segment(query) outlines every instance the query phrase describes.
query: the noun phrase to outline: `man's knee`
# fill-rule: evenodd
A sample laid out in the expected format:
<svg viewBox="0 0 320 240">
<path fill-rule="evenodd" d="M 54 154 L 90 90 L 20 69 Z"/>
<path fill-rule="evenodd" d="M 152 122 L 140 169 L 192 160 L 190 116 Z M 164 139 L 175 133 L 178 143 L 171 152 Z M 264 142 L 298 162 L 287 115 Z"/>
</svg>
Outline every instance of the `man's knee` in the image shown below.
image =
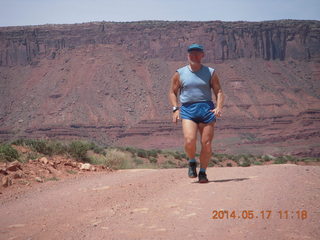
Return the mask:
<svg viewBox="0 0 320 240">
<path fill-rule="evenodd" d="M 202 147 L 202 151 L 205 151 L 207 153 L 212 153 L 212 141 L 208 140 L 204 140 L 206 141 L 201 141 Z"/>
<path fill-rule="evenodd" d="M 196 139 L 195 138 L 191 138 L 185 137 L 184 142 L 185 140 L 185 146 L 188 147 L 194 147 L 196 144 Z"/>
</svg>

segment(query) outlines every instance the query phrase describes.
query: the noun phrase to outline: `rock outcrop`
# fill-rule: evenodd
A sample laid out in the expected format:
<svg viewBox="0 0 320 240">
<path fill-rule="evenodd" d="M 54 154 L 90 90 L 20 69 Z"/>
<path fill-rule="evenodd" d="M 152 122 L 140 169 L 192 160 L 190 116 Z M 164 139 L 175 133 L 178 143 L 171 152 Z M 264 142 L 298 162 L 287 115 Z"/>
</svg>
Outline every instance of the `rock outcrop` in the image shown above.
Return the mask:
<svg viewBox="0 0 320 240">
<path fill-rule="evenodd" d="M 101 22 L 67 25 L 51 25 L 16 27 L 0 27 L 0 66 L 11 66 L 19 64 L 37 64 L 39 58 L 44 57 L 54 59 L 60 49 L 72 49 L 80 46 L 96 44 L 115 44 L 143 58 L 162 58 L 168 60 L 181 61 L 185 60 L 185 49 L 191 42 L 200 42 L 206 47 L 207 60 L 211 62 L 243 58 L 261 58 L 267 60 L 283 60 L 292 58 L 298 60 L 320 60 L 320 21 L 287 20 L 279 21 L 251 22 L 223 22 L 219 21 L 205 22 L 177 22 L 153 21 L 121 23 Z"/>
<path fill-rule="evenodd" d="M 171 123 L 171 107 L 167 97 L 171 77 L 177 68 L 186 64 L 186 47 L 193 42 L 201 42 L 206 48 L 205 64 L 215 68 L 226 96 L 222 119 L 217 122 L 214 150 L 220 152 L 239 153 L 243 152 L 269 154 L 285 153 L 290 154 L 320 156 L 319 148 L 320 110 L 319 106 L 320 86 L 320 21 L 309 21 L 282 20 L 284 21 L 250 22 L 143 22 L 119 23 L 99 22 L 69 25 L 52 25 L 0 28 L 0 141 L 23 137 L 71 139 L 78 138 L 88 138 L 104 144 L 131 145 L 149 148 L 181 148 L 183 142 L 181 128 L 181 124 L 175 125 Z"/>
</svg>

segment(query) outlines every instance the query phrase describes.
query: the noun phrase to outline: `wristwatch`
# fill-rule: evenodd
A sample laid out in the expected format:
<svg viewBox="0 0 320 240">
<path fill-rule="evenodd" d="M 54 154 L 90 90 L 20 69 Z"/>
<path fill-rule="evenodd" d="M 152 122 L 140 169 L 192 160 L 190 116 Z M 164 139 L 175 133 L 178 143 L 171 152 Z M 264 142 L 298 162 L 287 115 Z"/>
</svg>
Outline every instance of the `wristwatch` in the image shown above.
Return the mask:
<svg viewBox="0 0 320 240">
<path fill-rule="evenodd" d="M 174 111 L 172 112 L 175 112 L 180 109 L 178 106 L 174 106 L 172 110 Z"/>
</svg>

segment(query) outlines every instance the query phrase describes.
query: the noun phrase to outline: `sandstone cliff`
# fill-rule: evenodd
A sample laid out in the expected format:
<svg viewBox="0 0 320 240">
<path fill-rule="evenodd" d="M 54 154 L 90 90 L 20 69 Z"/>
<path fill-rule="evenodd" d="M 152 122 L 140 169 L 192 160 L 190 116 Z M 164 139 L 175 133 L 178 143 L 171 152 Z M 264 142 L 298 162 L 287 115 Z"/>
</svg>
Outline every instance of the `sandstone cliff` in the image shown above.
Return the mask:
<svg viewBox="0 0 320 240">
<path fill-rule="evenodd" d="M 62 49 L 71 49 L 79 46 L 95 44 L 115 44 L 144 58 L 163 58 L 167 60 L 181 61 L 185 60 L 185 48 L 192 42 L 200 42 L 205 46 L 208 62 L 243 58 L 261 58 L 267 60 L 282 60 L 291 58 L 299 60 L 311 60 L 320 58 L 320 25 L 319 21 L 302 21 L 284 20 L 282 21 L 250 22 L 223 22 L 219 21 L 209 22 L 169 22 L 161 21 L 121 23 L 99 22 L 68 25 L 50 25 L 0 28 L 0 66 L 10 66 L 18 64 L 29 64 L 37 62 L 38 57 L 45 57 L 54 58 L 58 51 Z"/>
<path fill-rule="evenodd" d="M 201 42 L 206 48 L 205 64 L 214 67 L 219 75 L 226 98 L 223 117 L 217 124 L 214 151 L 236 153 L 244 152 L 257 153 L 287 153 L 318 156 L 320 152 L 319 147 L 320 131 L 320 107 L 319 103 L 320 89 L 320 21 L 296 21 L 288 20 L 255 23 L 241 22 L 151 22 L 115 23 L 104 22 L 68 25 L 52 25 L 0 28 L 0 138 L 4 140 L 20 137 L 87 138 L 109 144 L 127 144 L 145 147 L 175 148 L 182 145 L 181 124 L 175 125 L 170 122 L 171 114 L 167 95 L 170 79 L 176 68 L 186 64 L 186 47 L 193 42 Z"/>
</svg>

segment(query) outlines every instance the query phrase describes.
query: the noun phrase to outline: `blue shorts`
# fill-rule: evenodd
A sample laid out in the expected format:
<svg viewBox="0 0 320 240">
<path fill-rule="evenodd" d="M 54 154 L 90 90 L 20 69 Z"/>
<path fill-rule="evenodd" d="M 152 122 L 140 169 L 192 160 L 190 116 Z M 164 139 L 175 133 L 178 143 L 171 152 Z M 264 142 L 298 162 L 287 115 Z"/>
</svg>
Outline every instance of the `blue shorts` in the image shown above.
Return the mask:
<svg viewBox="0 0 320 240">
<path fill-rule="evenodd" d="M 214 103 L 211 101 L 205 101 L 203 102 L 185 103 L 181 105 L 180 112 L 180 117 L 183 119 L 188 119 L 193 121 L 197 123 L 209 123 L 213 121 L 216 121 L 216 117 L 214 113 L 209 110 L 215 109 L 214 108 Z"/>
</svg>

